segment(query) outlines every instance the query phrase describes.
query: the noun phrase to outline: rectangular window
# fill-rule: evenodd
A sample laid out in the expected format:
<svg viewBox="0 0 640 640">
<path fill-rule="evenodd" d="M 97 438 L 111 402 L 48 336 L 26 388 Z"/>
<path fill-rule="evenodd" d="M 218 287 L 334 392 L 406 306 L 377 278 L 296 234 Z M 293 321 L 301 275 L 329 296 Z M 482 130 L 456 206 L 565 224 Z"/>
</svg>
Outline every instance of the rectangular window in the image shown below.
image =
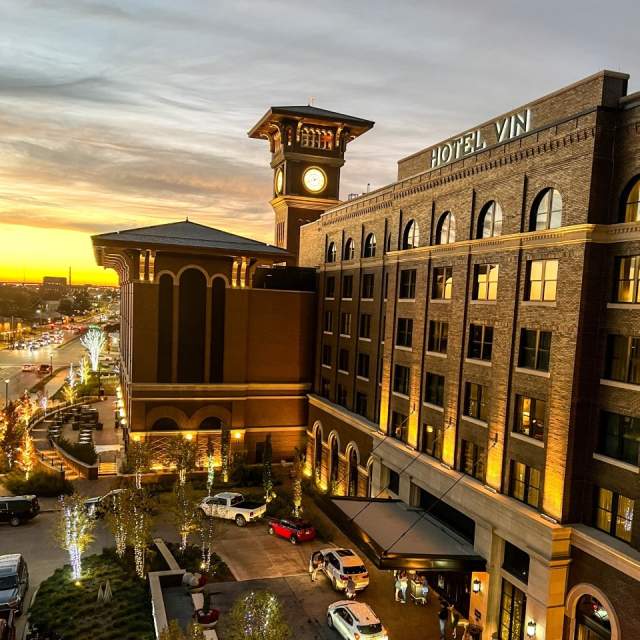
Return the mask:
<svg viewBox="0 0 640 640">
<path fill-rule="evenodd" d="M 374 274 L 368 273 L 363 275 L 362 280 L 362 292 L 361 297 L 364 299 L 372 299 L 374 296 L 374 288 L 375 278 Z"/>
<path fill-rule="evenodd" d="M 474 300 L 484 300 L 493 301 L 497 299 L 497 293 L 499 265 L 495 264 L 482 264 L 474 266 L 474 273 L 473 290 L 472 295 Z"/>
<path fill-rule="evenodd" d="M 389 274 L 387 271 L 384 275 L 384 300 L 388 300 L 389 280 Z"/>
<path fill-rule="evenodd" d="M 388 490 L 392 492 L 397 495 L 399 494 L 400 482 L 400 477 L 398 473 L 388 468 L 387 467 L 388 475 L 388 479 L 387 486 Z"/>
<path fill-rule="evenodd" d="M 412 345 L 413 319 L 409 318 L 398 318 L 396 337 L 396 346 L 411 347 Z"/>
<path fill-rule="evenodd" d="M 612 458 L 637 466 L 639 462 L 640 436 L 640 418 L 603 411 L 601 415 L 597 452 Z"/>
<path fill-rule="evenodd" d="M 605 378 L 613 380 L 635 384 L 640 384 L 640 337 L 635 337 L 610 334 L 607 339 L 607 347 L 605 365 Z"/>
<path fill-rule="evenodd" d="M 469 339 L 468 358 L 489 361 L 490 361 L 492 356 L 493 330 L 493 326 L 484 325 L 470 324 Z"/>
<path fill-rule="evenodd" d="M 424 424 L 421 445 L 421 451 L 435 458 L 440 459 L 442 458 L 442 428 L 433 426 L 428 424 Z"/>
<path fill-rule="evenodd" d="M 447 350 L 448 330 L 448 322 L 431 320 L 429 323 L 428 344 L 428 351 L 438 353 L 446 354 Z"/>
<path fill-rule="evenodd" d="M 349 369 L 349 353 L 348 349 L 343 348 L 339 350 L 339 355 L 338 368 L 340 371 L 348 373 Z"/>
<path fill-rule="evenodd" d="M 325 344 L 324 343 L 322 351 L 322 364 L 327 366 L 331 366 L 332 362 L 332 350 L 331 345 Z"/>
<path fill-rule="evenodd" d="M 634 500 L 625 496 L 603 488 L 595 487 L 595 498 L 596 502 L 595 511 L 595 526 L 599 529 L 611 535 L 627 542 L 631 542 L 631 536 L 634 512 Z"/>
<path fill-rule="evenodd" d="M 452 267 L 435 267 L 433 271 L 432 296 L 432 299 L 449 300 L 452 296 Z"/>
<path fill-rule="evenodd" d="M 384 343 L 385 339 L 386 323 L 386 316 L 387 315 L 383 314 L 381 320 L 381 328 L 380 339 L 381 343 Z"/>
<path fill-rule="evenodd" d="M 463 439 L 461 442 L 461 453 L 460 470 L 469 475 L 479 480 L 483 481 L 485 472 L 485 449 L 472 442 Z"/>
<path fill-rule="evenodd" d="M 335 276 L 326 276 L 325 293 L 325 297 L 330 299 L 334 298 L 335 294 Z"/>
<path fill-rule="evenodd" d="M 522 328 L 520 338 L 519 367 L 532 369 L 542 371 L 549 371 L 549 366 L 551 339 L 552 333 L 547 331 L 525 329 Z"/>
<path fill-rule="evenodd" d="M 342 282 L 342 299 L 351 299 L 353 294 L 353 275 L 344 275 Z"/>
<path fill-rule="evenodd" d="M 640 288 L 639 284 L 640 276 L 640 256 L 626 256 L 616 258 L 615 265 L 615 277 L 613 301 L 620 303 L 636 303 L 640 302 Z"/>
<path fill-rule="evenodd" d="M 512 543 L 505 541 L 502 568 L 523 583 L 528 584 L 528 580 L 530 571 L 530 555 Z"/>
<path fill-rule="evenodd" d="M 394 369 L 393 390 L 395 392 L 407 396 L 409 395 L 410 368 L 402 365 L 396 364 Z"/>
<path fill-rule="evenodd" d="M 546 410 L 546 402 L 523 395 L 517 395 L 515 408 L 514 431 L 540 441 L 544 441 L 544 430 Z"/>
<path fill-rule="evenodd" d="M 357 375 L 364 378 L 368 379 L 369 377 L 370 358 L 369 354 L 365 353 L 359 353 L 357 363 Z"/>
<path fill-rule="evenodd" d="M 558 266 L 558 260 L 533 260 L 527 262 L 527 271 L 525 293 L 525 300 L 532 301 L 555 301 L 556 297 Z"/>
<path fill-rule="evenodd" d="M 501 640 L 523 640 L 526 632 L 525 627 L 526 601 L 526 594 L 503 578 L 502 583 L 502 588 L 499 619 L 500 619 L 499 629 L 497 637 Z"/>
<path fill-rule="evenodd" d="M 330 392 L 330 382 L 327 378 L 322 378 L 321 380 L 321 384 L 320 395 L 325 398 L 329 398 Z"/>
<path fill-rule="evenodd" d="M 367 396 L 365 393 L 358 391 L 356 393 L 355 412 L 360 415 L 366 418 L 367 416 Z"/>
<path fill-rule="evenodd" d="M 333 333 L 333 311 L 327 309 L 324 313 L 324 331 L 328 333 Z"/>
<path fill-rule="evenodd" d="M 541 475 L 539 470 L 521 463 L 511 460 L 510 486 L 509 495 L 533 507 L 537 508 L 539 504 L 540 490 L 540 481 Z"/>
<path fill-rule="evenodd" d="M 416 273 L 415 269 L 410 270 L 400 270 L 400 276 L 399 299 L 415 299 Z"/>
<path fill-rule="evenodd" d="M 337 392 L 336 397 L 337 404 L 341 405 L 346 407 L 347 403 L 347 390 L 346 386 L 339 383 L 337 386 Z"/>
<path fill-rule="evenodd" d="M 464 414 L 472 418 L 484 421 L 488 421 L 488 410 L 486 394 L 483 385 L 466 381 L 465 391 Z"/>
<path fill-rule="evenodd" d="M 352 314 L 347 312 L 342 312 L 340 316 L 340 334 L 346 336 L 351 336 L 351 322 Z"/>
<path fill-rule="evenodd" d="M 364 338 L 370 339 L 371 335 L 371 314 L 363 313 L 360 314 L 359 333 L 359 337 Z"/>
<path fill-rule="evenodd" d="M 441 407 L 444 406 L 444 393 L 445 379 L 443 375 L 432 373 L 426 373 L 426 379 L 424 397 L 424 402 Z"/>
<path fill-rule="evenodd" d="M 406 443 L 408 432 L 408 419 L 406 415 L 396 411 L 392 411 L 391 420 L 391 436 Z"/>
</svg>

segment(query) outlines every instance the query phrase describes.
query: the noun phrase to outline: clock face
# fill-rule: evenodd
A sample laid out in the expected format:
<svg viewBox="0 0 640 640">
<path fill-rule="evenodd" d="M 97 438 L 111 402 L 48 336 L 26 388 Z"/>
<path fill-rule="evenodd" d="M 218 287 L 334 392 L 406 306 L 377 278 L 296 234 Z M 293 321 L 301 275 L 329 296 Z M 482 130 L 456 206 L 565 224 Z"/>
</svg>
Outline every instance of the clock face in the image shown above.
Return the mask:
<svg viewBox="0 0 640 640">
<path fill-rule="evenodd" d="M 283 190 L 284 174 L 283 170 L 280 166 L 276 173 L 275 180 L 275 191 L 277 195 L 282 194 Z"/>
<path fill-rule="evenodd" d="M 319 193 L 323 191 L 327 182 L 326 174 L 320 169 L 316 167 L 312 167 L 307 169 L 306 169 L 303 175 L 303 183 L 305 188 L 310 192 L 315 193 Z"/>
</svg>

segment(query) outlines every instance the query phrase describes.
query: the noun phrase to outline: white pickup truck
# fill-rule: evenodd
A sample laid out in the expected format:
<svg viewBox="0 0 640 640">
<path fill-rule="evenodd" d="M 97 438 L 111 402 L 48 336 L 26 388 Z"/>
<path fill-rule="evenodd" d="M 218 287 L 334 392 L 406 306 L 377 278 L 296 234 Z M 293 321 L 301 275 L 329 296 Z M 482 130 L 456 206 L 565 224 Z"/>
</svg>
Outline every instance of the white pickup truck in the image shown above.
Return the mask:
<svg viewBox="0 0 640 640">
<path fill-rule="evenodd" d="M 241 527 L 245 526 L 248 522 L 256 520 L 264 516 L 266 512 L 266 504 L 262 504 L 258 502 L 245 501 L 244 497 L 241 493 L 227 492 L 223 492 L 211 497 L 204 498 L 200 504 L 200 508 L 204 516 L 234 520 L 237 526 Z"/>
</svg>

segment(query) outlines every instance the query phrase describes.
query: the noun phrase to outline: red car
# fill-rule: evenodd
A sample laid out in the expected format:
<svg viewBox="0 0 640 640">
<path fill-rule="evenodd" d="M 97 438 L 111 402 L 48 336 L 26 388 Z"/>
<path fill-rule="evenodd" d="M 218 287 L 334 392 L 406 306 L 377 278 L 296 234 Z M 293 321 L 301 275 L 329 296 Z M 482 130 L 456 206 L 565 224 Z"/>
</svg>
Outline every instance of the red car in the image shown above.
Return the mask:
<svg viewBox="0 0 640 640">
<path fill-rule="evenodd" d="M 270 535 L 276 535 L 284 538 L 288 540 L 293 544 L 301 542 L 313 540 L 316 536 L 316 530 L 311 524 L 305 521 L 297 519 L 274 519 L 269 524 L 268 531 Z"/>
</svg>

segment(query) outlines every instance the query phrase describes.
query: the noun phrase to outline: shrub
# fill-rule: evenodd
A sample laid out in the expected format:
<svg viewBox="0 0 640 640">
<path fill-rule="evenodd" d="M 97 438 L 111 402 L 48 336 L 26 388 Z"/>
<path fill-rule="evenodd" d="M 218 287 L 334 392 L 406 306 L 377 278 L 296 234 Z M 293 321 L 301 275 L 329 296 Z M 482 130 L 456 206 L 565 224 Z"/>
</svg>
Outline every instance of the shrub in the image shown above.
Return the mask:
<svg viewBox="0 0 640 640">
<path fill-rule="evenodd" d="M 38 470 L 31 473 L 28 481 L 23 473 L 14 472 L 5 478 L 4 484 L 9 491 L 16 495 L 23 495 L 34 494 L 40 497 L 55 497 L 61 495 L 69 495 L 73 493 L 73 486 L 69 481 L 60 477 L 59 475 Z"/>
<path fill-rule="evenodd" d="M 62 437 L 60 437 L 56 443 L 65 451 L 75 458 L 88 465 L 94 465 L 97 460 L 97 454 L 93 443 L 84 444 L 74 443 Z"/>
</svg>

